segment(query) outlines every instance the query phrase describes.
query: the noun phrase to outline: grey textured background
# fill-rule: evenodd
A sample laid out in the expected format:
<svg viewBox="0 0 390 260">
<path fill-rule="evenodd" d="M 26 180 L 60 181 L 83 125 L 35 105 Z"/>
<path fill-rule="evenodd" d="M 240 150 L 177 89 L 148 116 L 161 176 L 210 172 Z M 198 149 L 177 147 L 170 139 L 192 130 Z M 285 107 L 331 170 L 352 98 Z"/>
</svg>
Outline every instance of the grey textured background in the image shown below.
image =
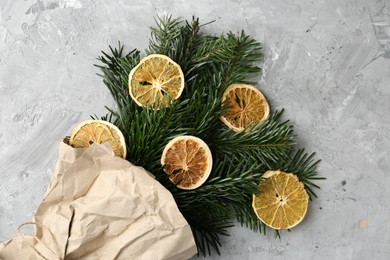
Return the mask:
<svg viewBox="0 0 390 260">
<path fill-rule="evenodd" d="M 97 69 L 93 66 L 100 51 L 120 40 L 129 48 L 136 47 L 143 50 L 148 43 L 149 33 L 147 27 L 153 24 L 153 15 L 170 13 L 188 18 L 194 14 L 201 17 L 202 21 L 217 20 L 206 29 L 212 33 L 245 30 L 264 44 L 265 59 L 262 65 L 264 72 L 258 84 L 270 101 L 272 109 L 286 108 L 285 117 L 291 119 L 296 128 L 298 143 L 323 159 L 319 169 L 320 174 L 329 178 L 321 183 L 322 189 L 318 192 L 319 198 L 310 204 L 309 212 L 303 223 L 289 232 L 282 232 L 282 239 L 275 239 L 272 234 L 264 236 L 240 227 L 232 228 L 230 237 L 225 238 L 221 256 L 216 259 L 390 259 L 390 115 L 390 60 L 387 53 L 390 48 L 390 2 L 382 0 L 258 1 L 253 0 L 233 1 L 170 1 L 48 0 L 0 0 L 0 241 L 14 237 L 17 225 L 29 220 L 41 200 L 55 164 L 60 139 L 69 134 L 76 123 L 88 118 L 90 114 L 105 114 L 104 106 L 114 103 L 96 73 Z"/>
</svg>

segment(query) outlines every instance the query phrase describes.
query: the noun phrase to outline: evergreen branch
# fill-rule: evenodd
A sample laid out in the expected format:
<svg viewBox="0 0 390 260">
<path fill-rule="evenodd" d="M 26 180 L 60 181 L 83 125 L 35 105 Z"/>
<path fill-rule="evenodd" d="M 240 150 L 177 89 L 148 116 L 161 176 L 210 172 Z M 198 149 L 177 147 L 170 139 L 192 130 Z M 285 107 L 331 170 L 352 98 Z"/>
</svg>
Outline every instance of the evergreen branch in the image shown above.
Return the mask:
<svg viewBox="0 0 390 260">
<path fill-rule="evenodd" d="M 211 255 L 211 248 L 214 248 L 217 253 L 220 253 L 219 249 L 221 245 L 220 240 L 220 236 L 228 236 L 227 229 L 233 225 L 232 220 L 232 213 L 228 205 L 219 199 L 219 195 L 213 194 L 209 195 L 209 188 L 202 192 L 198 192 L 206 187 L 204 186 L 194 191 L 199 191 L 195 194 L 186 194 L 186 191 L 179 189 L 172 183 L 164 172 L 161 173 L 156 175 L 156 179 L 168 189 L 174 197 L 179 209 L 187 221 L 191 226 L 199 254 L 203 253 L 205 256 L 207 251 Z M 201 196 L 196 197 L 201 194 Z"/>
<path fill-rule="evenodd" d="M 106 85 L 117 104 L 120 110 L 125 107 L 129 104 L 133 104 L 132 110 L 134 110 L 136 106 L 132 101 L 129 94 L 128 87 L 128 75 L 131 69 L 135 67 L 139 63 L 140 59 L 140 52 L 135 49 L 128 53 L 127 55 L 123 56 L 123 46 L 118 42 L 118 48 L 112 48 L 110 45 L 111 55 L 104 52 L 102 56 L 98 57 L 98 60 L 103 63 L 104 66 L 100 65 L 94 65 L 99 68 L 103 74 L 97 74 L 104 78 L 103 79 L 104 84 Z"/>
<path fill-rule="evenodd" d="M 206 256 L 206 251 L 211 256 L 211 248 L 214 248 L 217 253 L 220 254 L 219 248 L 221 247 L 220 236 L 228 236 L 227 229 L 233 226 L 233 224 L 230 220 L 232 216 L 226 210 L 222 211 L 216 210 L 215 206 L 211 208 L 207 207 L 195 208 L 193 209 L 190 214 L 196 214 L 188 221 L 192 228 L 195 241 L 198 248 L 198 252 Z M 186 213 L 186 210 L 181 209 L 184 214 Z M 208 211 L 211 214 L 203 214 Z"/>
<path fill-rule="evenodd" d="M 305 149 L 299 149 L 289 163 L 281 167 L 285 172 L 293 173 L 296 174 L 301 182 L 304 183 L 305 187 L 309 194 L 311 199 L 314 197 L 316 198 L 317 196 L 313 190 L 313 188 L 321 189 L 320 187 L 312 181 L 323 180 L 327 178 L 318 176 L 316 169 L 318 164 L 319 164 L 320 160 L 314 160 L 315 152 L 309 155 L 303 151 Z"/>
<path fill-rule="evenodd" d="M 151 33 L 151 38 L 149 42 L 149 49 L 145 51 L 148 55 L 152 53 L 156 53 L 163 54 L 169 56 L 169 52 L 174 51 L 174 47 L 172 44 L 180 35 L 182 28 L 183 22 L 181 18 L 172 19 L 172 14 L 168 16 L 161 17 L 157 16 L 155 19 L 156 27 L 150 27 Z"/>
<path fill-rule="evenodd" d="M 239 206 L 234 207 L 235 213 L 237 220 L 241 225 L 251 229 L 252 230 L 261 233 L 266 234 L 267 227 L 266 226 L 263 222 L 259 220 L 252 207 L 252 194 L 251 194 L 247 196 L 246 203 Z"/>
<path fill-rule="evenodd" d="M 293 127 L 287 123 L 289 121 L 281 122 L 279 120 L 283 112 L 283 110 L 276 112 L 266 121 L 255 126 L 249 131 L 242 131 L 237 133 L 233 133 L 226 126 L 214 136 L 215 140 L 213 144 L 216 151 L 224 156 L 236 159 L 238 161 L 245 160 L 258 165 L 263 166 L 263 169 L 272 169 L 282 161 L 283 162 L 289 159 L 291 151 L 294 145 L 293 136 Z"/>
<path fill-rule="evenodd" d="M 225 47 L 222 49 L 216 48 L 217 52 L 214 51 L 214 55 L 210 58 L 215 62 L 219 63 L 219 66 L 216 66 L 216 70 L 223 73 L 223 78 L 222 87 L 225 88 L 233 83 L 241 83 L 254 84 L 256 83 L 250 80 L 251 78 L 261 72 L 261 70 L 258 66 L 253 64 L 260 62 L 262 57 L 261 44 L 254 39 L 247 35 L 242 30 L 239 35 L 229 32 L 226 37 L 222 36 L 220 37 L 221 45 Z"/>
<path fill-rule="evenodd" d="M 204 253 L 212 247 L 219 253 L 219 236 L 226 235 L 226 230 L 232 223 L 232 219 L 245 204 L 245 215 L 252 214 L 250 220 L 242 219 L 242 223 L 248 223 L 253 220 L 254 213 L 250 206 L 250 202 L 252 194 L 258 192 L 257 184 L 262 172 L 257 170 L 254 165 L 249 165 L 248 161 L 241 161 L 238 165 L 226 158 L 222 161 L 214 157 L 214 166 L 209 178 L 200 188 L 193 190 L 182 190 L 175 187 L 169 180 L 166 174 L 156 174 L 157 179 L 166 187 L 171 191 L 177 203 L 179 208 L 187 220 L 193 227 L 199 251 Z M 259 227 L 263 224 L 256 220 L 254 225 L 251 224 L 252 228 Z M 249 211 L 246 205 L 249 205 L 251 211 Z M 214 223 L 210 227 L 209 222 Z M 238 220 L 240 215 L 236 215 Z M 210 241 L 209 238 L 215 238 Z M 226 171 L 229 173 L 227 177 Z"/>
<path fill-rule="evenodd" d="M 140 107 L 130 98 L 128 87 L 128 74 L 140 61 L 140 52 L 136 49 L 124 55 L 124 48 L 121 44 L 116 48 L 110 48 L 111 54 L 104 53 L 98 58 L 102 65 L 96 65 L 101 71 L 104 83 L 108 88 L 116 103 L 115 109 L 107 108 L 108 114 L 100 118 L 114 123 L 123 133 L 126 140 L 128 155 L 127 159 L 133 163 L 142 166 L 154 174 L 157 180 L 171 192 L 181 212 L 191 226 L 199 252 L 205 254 L 213 248 L 219 253 L 220 244 L 220 236 L 228 235 L 227 230 L 231 225 L 234 218 L 247 227 L 265 233 L 267 228 L 257 217 L 251 206 L 252 194 L 258 192 L 257 185 L 263 173 L 269 169 L 280 169 L 297 174 L 311 196 L 316 197 L 312 189 L 319 186 L 312 181 L 323 179 L 316 174 L 317 161 L 300 150 L 293 157 L 291 153 L 295 144 L 293 140 L 293 127 L 286 121 L 281 123 L 280 118 L 283 111 L 276 112 L 265 122 L 251 126 L 239 133 L 234 133 L 218 119 L 223 112 L 221 103 L 222 93 L 227 86 L 233 83 L 251 83 L 250 78 L 259 73 L 260 69 L 257 65 L 262 56 L 260 43 L 242 32 L 238 35 L 231 33 L 217 37 L 201 33 L 202 26 L 196 17 L 189 22 L 167 16 L 156 18 L 156 27 L 151 27 L 151 39 L 146 54 L 155 53 L 167 55 L 180 65 L 185 76 L 186 86 L 179 100 L 174 101 L 169 107 L 156 110 Z M 213 169 L 207 181 L 200 187 L 194 190 L 182 190 L 176 187 L 164 172 L 160 163 L 160 158 L 165 145 L 176 136 L 185 134 L 200 137 L 209 145 L 213 154 Z"/>
</svg>

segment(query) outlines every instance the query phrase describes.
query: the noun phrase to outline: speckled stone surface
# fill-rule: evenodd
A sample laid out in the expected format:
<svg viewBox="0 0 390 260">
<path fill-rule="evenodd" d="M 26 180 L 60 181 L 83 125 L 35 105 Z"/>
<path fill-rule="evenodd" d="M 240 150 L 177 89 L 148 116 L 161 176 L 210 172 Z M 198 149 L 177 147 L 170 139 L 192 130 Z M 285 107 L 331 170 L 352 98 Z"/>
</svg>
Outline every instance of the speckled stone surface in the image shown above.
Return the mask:
<svg viewBox="0 0 390 260">
<path fill-rule="evenodd" d="M 206 29 L 211 33 L 245 30 L 264 44 L 263 74 L 258 84 L 270 101 L 272 109 L 286 108 L 285 118 L 289 118 L 295 126 L 299 145 L 316 152 L 322 160 L 318 171 L 328 180 L 322 182 L 319 198 L 310 203 L 308 215 L 302 223 L 290 232 L 282 232 L 282 239 L 277 239 L 271 234 L 264 236 L 240 227 L 231 228 L 231 237 L 224 238 L 221 256 L 213 255 L 210 259 L 390 259 L 390 58 L 390 2 L 385 0 L 255 1 L 255 0 L 198 1 L 84 0 L 0 0 L 0 242 L 13 237 L 17 226 L 30 219 L 42 198 L 56 161 L 59 141 L 70 132 L 75 124 L 95 113 L 101 115 L 105 112 L 104 105 L 113 105 L 112 100 L 93 66 L 100 51 L 108 49 L 108 45 L 122 41 L 129 49 L 135 47 L 142 50 L 147 46 L 149 35 L 148 26 L 153 25 L 153 15 L 170 13 L 188 18 L 195 14 L 204 22 L 217 20 Z"/>
</svg>

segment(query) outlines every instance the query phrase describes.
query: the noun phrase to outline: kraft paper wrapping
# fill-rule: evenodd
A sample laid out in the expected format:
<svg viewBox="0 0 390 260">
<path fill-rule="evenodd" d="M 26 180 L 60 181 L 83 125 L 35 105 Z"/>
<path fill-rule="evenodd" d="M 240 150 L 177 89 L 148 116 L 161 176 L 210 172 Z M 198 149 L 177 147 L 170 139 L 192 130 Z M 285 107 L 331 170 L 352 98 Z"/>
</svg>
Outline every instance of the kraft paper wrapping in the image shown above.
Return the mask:
<svg viewBox="0 0 390 260">
<path fill-rule="evenodd" d="M 86 259 L 90 260 L 99 259 L 188 259 L 197 253 L 191 229 L 179 210 L 170 192 L 163 187 L 154 177 L 143 168 L 135 166 L 119 157 L 115 157 L 108 146 L 94 144 L 86 149 L 75 149 L 65 143 L 61 143 L 59 157 L 54 175 L 51 180 L 44 198 L 37 210 L 33 220 L 36 230 L 35 235 L 19 235 L 15 238 L 0 245 L 0 259 L 4 260 L 13 259 Z"/>
</svg>

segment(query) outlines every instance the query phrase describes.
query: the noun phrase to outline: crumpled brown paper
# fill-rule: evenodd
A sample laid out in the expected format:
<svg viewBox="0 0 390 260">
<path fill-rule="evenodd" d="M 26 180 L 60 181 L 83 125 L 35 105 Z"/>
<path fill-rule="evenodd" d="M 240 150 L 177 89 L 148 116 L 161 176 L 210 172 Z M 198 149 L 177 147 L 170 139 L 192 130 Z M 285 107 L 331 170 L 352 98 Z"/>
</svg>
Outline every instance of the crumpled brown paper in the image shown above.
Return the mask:
<svg viewBox="0 0 390 260">
<path fill-rule="evenodd" d="M 190 259 L 196 252 L 196 247 L 190 227 L 178 209 L 170 192 L 154 179 L 152 175 L 142 168 L 133 165 L 127 161 L 115 156 L 108 146 L 94 144 L 86 149 L 75 149 L 62 142 L 60 148 L 60 153 L 55 172 L 48 187 L 46 194 L 35 215 L 33 221 L 36 227 L 35 236 L 29 235 L 21 235 L 0 245 L 0 259 L 6 260 L 11 259 L 89 259 Z"/>
</svg>

